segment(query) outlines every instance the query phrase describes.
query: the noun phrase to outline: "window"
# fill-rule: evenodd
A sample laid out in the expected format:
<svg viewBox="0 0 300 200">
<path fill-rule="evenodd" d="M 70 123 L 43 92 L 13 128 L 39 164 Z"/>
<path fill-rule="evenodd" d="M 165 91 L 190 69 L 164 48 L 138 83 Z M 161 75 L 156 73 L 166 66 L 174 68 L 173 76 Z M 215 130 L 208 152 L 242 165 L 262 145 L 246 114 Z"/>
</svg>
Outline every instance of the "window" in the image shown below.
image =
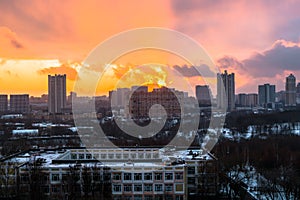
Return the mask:
<svg viewBox="0 0 300 200">
<path fill-rule="evenodd" d="M 122 200 L 122 196 L 120 195 L 114 195 L 113 200 Z"/>
<path fill-rule="evenodd" d="M 162 180 L 162 173 L 155 173 L 155 180 Z"/>
<path fill-rule="evenodd" d="M 142 180 L 142 173 L 134 173 L 134 180 Z"/>
<path fill-rule="evenodd" d="M 136 158 L 136 154 L 135 153 L 131 153 L 130 155 L 132 159 L 135 159 Z"/>
<path fill-rule="evenodd" d="M 134 200 L 142 200 L 142 195 L 134 195 Z"/>
<path fill-rule="evenodd" d="M 62 174 L 62 181 L 68 181 L 69 179 L 69 175 L 67 174 Z"/>
<path fill-rule="evenodd" d="M 173 191 L 173 184 L 165 184 L 165 191 L 169 192 Z"/>
<path fill-rule="evenodd" d="M 156 184 L 155 187 L 155 191 L 159 192 L 162 191 L 163 191 L 163 185 L 161 184 Z"/>
<path fill-rule="evenodd" d="M 138 156 L 139 159 L 143 159 L 144 157 L 144 153 L 139 153 Z"/>
<path fill-rule="evenodd" d="M 162 195 L 155 195 L 155 198 L 153 199 L 158 200 L 163 200 L 164 199 Z"/>
<path fill-rule="evenodd" d="M 188 184 L 195 184 L 195 177 L 188 177 L 188 182 L 187 180 Z"/>
<path fill-rule="evenodd" d="M 165 173 L 165 180 L 173 180 L 173 173 Z"/>
<path fill-rule="evenodd" d="M 111 159 L 113 159 L 114 158 L 114 154 L 108 154 L 108 158 Z"/>
<path fill-rule="evenodd" d="M 124 192 L 132 192 L 132 185 L 130 184 L 124 184 Z"/>
<path fill-rule="evenodd" d="M 183 173 L 181 172 L 176 172 L 175 175 L 175 179 L 178 180 L 182 180 L 183 178 Z"/>
<path fill-rule="evenodd" d="M 101 154 L 101 159 L 106 159 L 106 154 Z"/>
<path fill-rule="evenodd" d="M 92 157 L 92 155 L 90 154 L 86 154 L 86 159 L 91 159 Z"/>
<path fill-rule="evenodd" d="M 132 200 L 132 197 L 130 196 L 124 196 L 124 200 Z"/>
<path fill-rule="evenodd" d="M 195 174 L 195 167 L 188 167 L 188 174 Z"/>
<path fill-rule="evenodd" d="M 134 191 L 137 192 L 142 192 L 142 185 L 140 184 L 135 184 L 134 187 Z"/>
<path fill-rule="evenodd" d="M 132 180 L 132 174 L 130 173 L 124 173 L 124 180 Z"/>
<path fill-rule="evenodd" d="M 51 179 L 53 181 L 59 181 L 59 174 L 52 174 Z"/>
<path fill-rule="evenodd" d="M 123 158 L 126 159 L 128 159 L 129 158 L 129 154 L 123 154 Z"/>
<path fill-rule="evenodd" d="M 121 159 L 121 154 L 117 153 L 119 154 L 116 154 L 116 159 Z"/>
<path fill-rule="evenodd" d="M 174 200 L 173 196 L 171 195 L 166 195 L 165 198 L 165 200 Z"/>
<path fill-rule="evenodd" d="M 153 200 L 153 197 L 149 195 L 145 195 L 144 198 L 144 200 Z"/>
<path fill-rule="evenodd" d="M 121 185 L 113 185 L 113 192 L 121 192 L 122 190 L 121 189 Z"/>
<path fill-rule="evenodd" d="M 59 186 L 52 185 L 52 193 L 59 193 L 60 191 L 60 190 Z"/>
<path fill-rule="evenodd" d="M 121 173 L 114 173 L 113 176 L 113 180 L 121 180 Z"/>
<path fill-rule="evenodd" d="M 152 184 L 145 184 L 144 187 L 144 191 L 148 192 L 152 192 L 153 191 Z"/>
<path fill-rule="evenodd" d="M 183 184 L 176 184 L 175 189 L 177 191 L 183 191 Z"/>
<path fill-rule="evenodd" d="M 50 192 L 49 187 L 50 186 L 43 186 L 42 188 L 42 192 L 45 193 L 49 193 Z"/>
<path fill-rule="evenodd" d="M 184 199 L 183 196 L 181 196 L 177 195 L 175 199 L 178 200 L 183 200 Z"/>
<path fill-rule="evenodd" d="M 145 173 L 144 176 L 144 180 L 152 180 L 152 173 Z"/>
<path fill-rule="evenodd" d="M 79 159 L 84 159 L 84 154 L 79 154 Z"/>
<path fill-rule="evenodd" d="M 77 157 L 77 154 L 71 154 L 71 159 L 75 159 L 76 161 Z"/>
</svg>

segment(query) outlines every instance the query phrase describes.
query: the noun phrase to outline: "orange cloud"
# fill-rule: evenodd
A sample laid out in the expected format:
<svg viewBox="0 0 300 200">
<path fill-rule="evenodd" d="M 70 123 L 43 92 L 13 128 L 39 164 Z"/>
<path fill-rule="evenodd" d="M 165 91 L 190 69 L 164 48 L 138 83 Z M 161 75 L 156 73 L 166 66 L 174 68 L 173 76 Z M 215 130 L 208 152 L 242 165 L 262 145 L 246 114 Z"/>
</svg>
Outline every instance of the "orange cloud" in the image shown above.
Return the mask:
<svg viewBox="0 0 300 200">
<path fill-rule="evenodd" d="M 38 73 L 41 75 L 46 75 L 51 74 L 49 75 L 60 74 L 65 74 L 67 75 L 67 79 L 75 81 L 77 77 L 77 72 L 75 68 L 74 70 L 74 66 L 78 66 L 80 64 L 76 63 L 63 63 L 61 66 L 57 67 L 51 67 L 38 70 Z"/>
</svg>

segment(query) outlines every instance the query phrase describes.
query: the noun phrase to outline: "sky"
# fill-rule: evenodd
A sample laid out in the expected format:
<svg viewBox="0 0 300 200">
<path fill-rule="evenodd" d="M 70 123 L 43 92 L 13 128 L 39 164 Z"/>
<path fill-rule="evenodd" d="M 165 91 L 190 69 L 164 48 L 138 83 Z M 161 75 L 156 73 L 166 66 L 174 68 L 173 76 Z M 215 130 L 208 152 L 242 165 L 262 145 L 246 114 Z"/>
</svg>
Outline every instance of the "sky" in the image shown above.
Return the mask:
<svg viewBox="0 0 300 200">
<path fill-rule="evenodd" d="M 210 56 L 220 71 L 225 70 L 236 73 L 236 93 L 257 93 L 257 85 L 267 83 L 275 84 L 277 92 L 284 89 L 285 77 L 292 72 L 300 82 L 300 2 L 296 0 L 276 1 L 264 0 L 242 1 L 224 0 L 197 0 L 183 1 L 179 0 L 125 1 L 96 1 L 89 0 L 85 1 L 67 0 L 63 1 L 53 0 L 46 1 L 30 0 L 0 0 L 0 93 L 27 93 L 36 96 L 47 93 L 47 74 L 67 74 L 67 88 L 68 92 L 72 91 L 80 69 L 84 60 L 97 45 L 114 35 L 131 29 L 147 27 L 160 27 L 175 30 L 185 34 L 200 44 Z M 111 73 L 120 78 L 130 70 L 144 64 L 145 60 L 149 63 L 152 59 L 157 63 L 177 69 L 181 76 L 192 85 L 201 84 L 203 80 L 196 74 L 179 58 L 159 52 L 153 52 L 145 51 L 115 60 L 107 74 Z M 157 66 L 153 66 L 147 71 L 138 73 L 138 77 L 143 77 L 146 84 L 155 84 L 159 83 L 181 85 L 176 82 L 176 76 L 167 70 L 162 71 L 169 76 L 159 74 L 164 67 L 157 71 Z M 104 94 L 115 87 L 114 79 L 107 78 L 102 82 L 106 84 L 98 91 Z M 154 78 L 144 75 L 153 73 Z M 149 58 L 144 60 L 139 58 L 145 57 Z"/>
</svg>

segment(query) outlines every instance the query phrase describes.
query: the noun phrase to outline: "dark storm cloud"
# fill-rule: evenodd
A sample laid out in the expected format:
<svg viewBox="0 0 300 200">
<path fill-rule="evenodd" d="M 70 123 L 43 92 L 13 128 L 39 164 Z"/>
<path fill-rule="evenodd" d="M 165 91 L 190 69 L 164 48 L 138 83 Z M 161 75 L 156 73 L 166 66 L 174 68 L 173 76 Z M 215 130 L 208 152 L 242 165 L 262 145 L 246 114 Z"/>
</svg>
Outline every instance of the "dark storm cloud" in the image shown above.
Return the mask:
<svg viewBox="0 0 300 200">
<path fill-rule="evenodd" d="M 300 47 L 295 45 L 293 46 L 286 46 L 281 42 L 277 42 L 272 49 L 256 54 L 248 59 L 243 61 L 245 67 L 253 76 L 264 77 L 272 77 L 277 74 L 281 73 L 285 70 L 291 70 L 291 71 L 300 69 Z"/>
<path fill-rule="evenodd" d="M 180 66 L 176 65 L 172 67 L 176 70 L 181 74 L 186 77 L 202 76 L 207 77 L 214 77 L 215 74 L 210 70 L 209 66 L 203 64 L 199 66 L 197 70 L 196 68 L 197 67 L 192 66 L 186 66 L 188 65 Z M 199 72 L 198 70 L 199 69 Z"/>
<path fill-rule="evenodd" d="M 217 66 L 221 68 L 221 69 L 225 69 L 229 68 L 234 69 L 242 73 L 248 73 L 254 77 L 273 77 L 278 74 L 282 74 L 286 70 L 295 71 L 300 69 L 300 47 L 294 43 L 288 45 L 284 44 L 288 42 L 284 41 L 277 41 L 271 49 L 258 53 L 244 60 L 240 61 L 238 59 L 228 56 L 223 57 L 217 61 Z"/>
</svg>

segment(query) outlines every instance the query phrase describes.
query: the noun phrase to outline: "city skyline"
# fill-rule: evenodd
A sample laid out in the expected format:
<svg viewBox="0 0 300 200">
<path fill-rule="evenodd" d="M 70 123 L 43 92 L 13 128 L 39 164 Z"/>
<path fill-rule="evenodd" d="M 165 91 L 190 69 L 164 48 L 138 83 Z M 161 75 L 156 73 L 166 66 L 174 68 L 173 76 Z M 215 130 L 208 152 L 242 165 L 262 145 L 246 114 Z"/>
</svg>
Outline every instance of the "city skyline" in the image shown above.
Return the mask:
<svg viewBox="0 0 300 200">
<path fill-rule="evenodd" d="M 1 1 L 0 36 L 0 93 L 24 93 L 29 90 L 30 95 L 39 96 L 47 92 L 47 74 L 64 73 L 68 76 L 67 92 L 72 91 L 75 80 L 82 62 L 94 47 L 114 34 L 134 28 L 153 27 L 169 28 L 183 33 L 194 39 L 204 47 L 221 71 L 226 70 L 236 73 L 236 93 L 244 92 L 251 93 L 256 90 L 257 85 L 267 83 L 274 84 L 278 90 L 284 90 L 284 78 L 291 73 L 300 78 L 300 63 L 298 56 L 300 51 L 299 32 L 299 11 L 300 3 L 295 1 L 286 1 L 273 4 L 268 1 L 236 2 L 230 2 L 222 0 L 212 3 L 208 1 L 196 1 L 182 2 L 175 0 L 161 2 L 159 7 L 155 1 L 147 2 L 136 2 L 134 6 L 125 2 L 111 2 L 89 1 L 82 6 L 79 2 L 62 2 L 54 1 L 47 3 L 41 3 L 37 1 L 22 3 L 14 1 Z M 187 63 L 173 55 L 148 51 L 145 59 L 134 53 L 116 61 L 114 70 L 115 74 L 125 73 L 132 66 L 145 64 L 148 59 L 167 66 L 179 66 L 185 77 L 193 85 L 199 84 L 201 78 L 189 73 L 189 69 L 184 67 Z M 113 88 L 113 83 L 107 83 L 106 93 Z M 153 9 L 158 14 L 153 16 Z M 53 13 L 50 8 L 58 12 Z M 80 17 L 73 14 L 80 13 Z"/>
</svg>

